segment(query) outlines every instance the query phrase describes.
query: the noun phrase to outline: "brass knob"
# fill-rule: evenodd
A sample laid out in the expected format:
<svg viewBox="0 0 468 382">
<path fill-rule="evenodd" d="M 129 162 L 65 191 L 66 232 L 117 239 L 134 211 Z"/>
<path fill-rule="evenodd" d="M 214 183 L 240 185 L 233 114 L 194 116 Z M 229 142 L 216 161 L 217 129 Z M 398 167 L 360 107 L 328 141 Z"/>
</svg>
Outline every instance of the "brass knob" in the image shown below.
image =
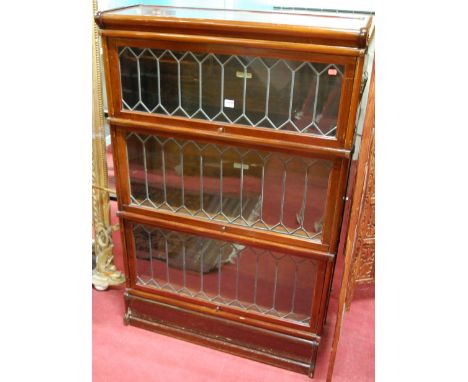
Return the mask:
<svg viewBox="0 0 468 382">
<path fill-rule="evenodd" d="M 223 133 L 224 131 L 224 127 L 219 127 L 218 130 L 218 132 Z"/>
</svg>

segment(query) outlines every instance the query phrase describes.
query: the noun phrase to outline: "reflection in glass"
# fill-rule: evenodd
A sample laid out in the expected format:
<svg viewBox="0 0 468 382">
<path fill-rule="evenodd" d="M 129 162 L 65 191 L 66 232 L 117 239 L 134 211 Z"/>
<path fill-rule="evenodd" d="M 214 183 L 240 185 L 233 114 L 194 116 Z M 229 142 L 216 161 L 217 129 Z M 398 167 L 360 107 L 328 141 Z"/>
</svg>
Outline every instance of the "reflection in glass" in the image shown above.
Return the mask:
<svg viewBox="0 0 468 382">
<path fill-rule="evenodd" d="M 288 234 L 320 241 L 322 229 L 322 223 L 332 162 L 326 160 L 314 159 L 224 145 L 209 144 L 193 141 L 130 133 L 126 136 L 132 203 L 217 221 Z"/>
<path fill-rule="evenodd" d="M 138 80 L 138 60 L 133 50 L 126 50 L 121 52 L 120 57 L 121 90 L 124 107 L 128 109 L 132 109 L 136 107 L 139 100 L 138 93 L 139 89 Z"/>
<path fill-rule="evenodd" d="M 140 225 L 136 225 L 133 231 L 136 250 L 136 271 L 138 284 L 206 300 L 219 304 L 236 307 L 249 311 L 273 316 L 305 324 L 310 320 L 312 299 L 316 277 L 317 265 L 314 260 L 269 251 L 234 243 L 199 237 L 193 235 Z"/>
<path fill-rule="evenodd" d="M 324 64 L 247 56 L 210 54 L 203 53 L 121 47 L 119 51 L 123 109 L 217 121 L 269 128 L 332 137 L 336 134 L 343 70 L 343 66 L 332 64 Z"/>
</svg>

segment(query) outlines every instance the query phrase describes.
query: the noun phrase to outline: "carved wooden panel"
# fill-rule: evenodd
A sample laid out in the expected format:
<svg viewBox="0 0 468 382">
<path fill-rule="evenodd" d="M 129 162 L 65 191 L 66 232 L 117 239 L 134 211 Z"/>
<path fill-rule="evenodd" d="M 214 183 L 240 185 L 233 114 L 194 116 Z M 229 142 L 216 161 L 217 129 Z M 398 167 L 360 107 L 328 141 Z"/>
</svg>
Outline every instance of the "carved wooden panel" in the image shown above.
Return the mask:
<svg viewBox="0 0 468 382">
<path fill-rule="evenodd" d="M 371 147 L 367 161 L 367 178 L 365 186 L 364 197 L 361 207 L 362 211 L 358 225 L 358 233 L 355 250 L 353 256 L 352 273 L 348 288 L 347 302 L 346 303 L 348 310 L 354 293 L 354 289 L 357 284 L 367 284 L 375 282 L 375 137 L 372 131 Z"/>
</svg>

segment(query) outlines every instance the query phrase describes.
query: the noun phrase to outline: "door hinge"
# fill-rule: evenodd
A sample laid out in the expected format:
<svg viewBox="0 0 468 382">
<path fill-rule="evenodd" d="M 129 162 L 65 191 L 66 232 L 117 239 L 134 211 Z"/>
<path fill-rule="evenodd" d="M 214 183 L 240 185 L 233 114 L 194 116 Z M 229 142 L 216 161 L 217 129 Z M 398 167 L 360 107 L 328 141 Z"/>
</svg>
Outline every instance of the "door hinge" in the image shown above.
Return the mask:
<svg viewBox="0 0 468 382">
<path fill-rule="evenodd" d="M 360 98 L 362 98 L 363 93 L 368 80 L 368 72 L 364 70 L 361 82 L 360 93 Z"/>
</svg>

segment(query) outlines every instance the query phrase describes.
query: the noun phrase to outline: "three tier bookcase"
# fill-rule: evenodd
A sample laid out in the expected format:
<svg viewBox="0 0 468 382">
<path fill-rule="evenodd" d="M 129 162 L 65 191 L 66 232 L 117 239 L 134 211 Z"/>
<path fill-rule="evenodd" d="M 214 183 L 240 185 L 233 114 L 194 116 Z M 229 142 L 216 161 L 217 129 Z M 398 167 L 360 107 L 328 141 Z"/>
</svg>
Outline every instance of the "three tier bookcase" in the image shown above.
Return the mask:
<svg viewBox="0 0 468 382">
<path fill-rule="evenodd" d="M 325 319 L 338 244 L 361 85 L 362 68 L 372 20 L 369 16 L 316 13 L 284 13 L 146 6 L 133 6 L 98 13 L 95 19 L 101 31 L 120 223 L 124 250 L 126 281 L 126 323 L 173 336 L 313 376 L 315 361 Z"/>
</svg>

